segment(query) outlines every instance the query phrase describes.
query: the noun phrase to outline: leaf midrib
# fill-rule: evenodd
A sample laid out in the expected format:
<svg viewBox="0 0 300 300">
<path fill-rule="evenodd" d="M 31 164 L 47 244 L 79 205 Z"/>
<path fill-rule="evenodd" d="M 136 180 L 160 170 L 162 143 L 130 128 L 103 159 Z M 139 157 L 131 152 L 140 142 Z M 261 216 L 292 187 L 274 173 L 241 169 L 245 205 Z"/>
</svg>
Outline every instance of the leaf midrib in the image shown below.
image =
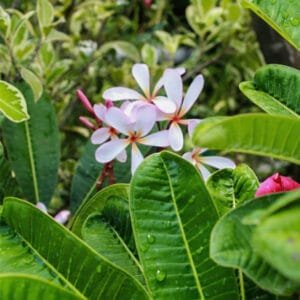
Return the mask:
<svg viewBox="0 0 300 300">
<path fill-rule="evenodd" d="M 39 194 L 39 190 L 37 176 L 35 166 L 35 162 L 33 150 L 32 140 L 30 132 L 29 123 L 28 121 L 25 122 L 25 132 L 28 149 L 30 166 L 31 171 L 32 175 L 33 185 L 34 191 L 34 195 L 37 203 L 38 202 L 40 201 Z"/>
<path fill-rule="evenodd" d="M 192 271 L 195 281 L 197 288 L 201 298 L 199 299 L 205 299 L 201 285 L 199 280 L 197 271 L 195 267 L 195 265 L 189 246 L 184 230 L 182 224 L 180 216 L 176 203 L 176 199 L 172 184 L 171 185 L 172 181 L 168 172 L 167 166 L 166 165 L 163 159 L 161 158 L 163 166 L 165 170 L 168 180 L 172 198 L 172 202 L 173 202 L 176 215 L 181 234 L 185 247 Z"/>
</svg>

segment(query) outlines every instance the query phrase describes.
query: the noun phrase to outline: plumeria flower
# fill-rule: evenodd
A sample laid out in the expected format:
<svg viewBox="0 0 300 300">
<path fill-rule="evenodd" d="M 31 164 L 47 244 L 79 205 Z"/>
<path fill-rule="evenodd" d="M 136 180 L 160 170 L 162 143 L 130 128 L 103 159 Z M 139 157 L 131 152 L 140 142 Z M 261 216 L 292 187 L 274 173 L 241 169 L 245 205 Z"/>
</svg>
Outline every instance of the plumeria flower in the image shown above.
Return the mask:
<svg viewBox="0 0 300 300">
<path fill-rule="evenodd" d="M 275 174 L 269 177 L 264 181 L 261 183 L 257 191 L 256 192 L 255 196 L 258 197 L 278 192 L 288 191 L 300 188 L 300 183 L 296 182 L 292 178 L 280 175 L 279 173 L 275 173 Z"/>
<path fill-rule="evenodd" d="M 106 115 L 107 113 L 111 108 L 112 107 L 110 102 L 107 102 L 106 105 L 100 104 L 95 104 L 94 107 L 94 112 L 96 116 L 102 123 L 102 124 L 106 124 L 109 126 L 105 127 L 102 127 L 94 131 L 91 137 L 91 142 L 94 144 L 102 144 L 108 140 L 110 139 L 113 140 L 117 140 L 118 138 L 118 131 L 113 127 L 108 125 L 106 121 Z M 127 158 L 127 155 L 125 150 L 118 154 L 117 158 L 116 159 L 121 162 L 125 162 Z"/>
<path fill-rule="evenodd" d="M 202 156 L 202 154 L 208 149 L 203 149 L 198 147 L 193 150 L 193 151 L 185 153 L 182 157 L 189 161 L 195 166 L 199 169 L 205 181 L 207 180 L 211 173 L 210 172 L 206 167 L 205 165 L 213 167 L 217 169 L 231 168 L 232 169 L 236 167 L 235 163 L 231 160 L 230 159 L 218 156 Z"/>
<path fill-rule="evenodd" d="M 140 107 L 138 110 L 135 110 L 136 116 L 131 118 L 119 108 L 113 107 L 109 109 L 105 117 L 106 122 L 125 136 L 125 138 L 115 139 L 105 143 L 98 148 L 95 155 L 97 161 L 101 163 L 107 163 L 111 161 L 130 145 L 131 145 L 131 172 L 133 174 L 138 166 L 143 160 L 143 156 L 136 144 L 141 144 L 151 146 L 164 147 L 168 147 L 168 134 L 167 130 L 161 131 L 148 135 L 152 129 L 156 121 L 156 111 L 155 106 L 150 105 Z"/>
<path fill-rule="evenodd" d="M 144 64 L 135 64 L 132 69 L 132 74 L 139 86 L 143 92 L 142 94 L 132 89 L 124 87 L 114 87 L 107 90 L 103 93 L 103 98 L 112 100 L 110 101 L 127 100 L 137 100 L 134 105 L 140 104 L 140 102 L 145 103 L 149 103 L 153 104 L 161 111 L 165 113 L 173 113 L 176 109 L 175 104 L 164 96 L 158 96 L 158 91 L 162 88 L 163 84 L 163 80 L 164 76 L 159 79 L 152 91 L 150 89 L 150 74 L 148 66 Z M 178 68 L 173 70 L 179 77 L 185 72 L 184 68 Z"/>
<path fill-rule="evenodd" d="M 164 76 L 164 85 L 168 99 L 172 101 L 176 107 L 176 109 L 173 113 L 169 114 L 163 113 L 159 115 L 159 120 L 169 120 L 170 124 L 169 131 L 169 139 L 171 148 L 175 151 L 178 151 L 182 149 L 184 141 L 183 133 L 179 125 L 189 125 L 190 122 L 196 120 L 188 120 L 183 118 L 191 108 L 195 102 L 198 98 L 203 88 L 204 84 L 204 80 L 202 75 L 198 75 L 193 81 L 188 89 L 186 94 L 183 99 L 183 85 L 181 76 L 173 70 L 170 69 L 165 71 Z"/>
<path fill-rule="evenodd" d="M 55 221 L 61 224 L 65 224 L 67 222 L 71 215 L 71 212 L 68 210 L 62 210 L 53 217 Z M 41 202 L 38 202 L 36 205 L 37 208 L 41 211 L 46 214 L 48 214 L 48 210 L 45 204 Z"/>
</svg>

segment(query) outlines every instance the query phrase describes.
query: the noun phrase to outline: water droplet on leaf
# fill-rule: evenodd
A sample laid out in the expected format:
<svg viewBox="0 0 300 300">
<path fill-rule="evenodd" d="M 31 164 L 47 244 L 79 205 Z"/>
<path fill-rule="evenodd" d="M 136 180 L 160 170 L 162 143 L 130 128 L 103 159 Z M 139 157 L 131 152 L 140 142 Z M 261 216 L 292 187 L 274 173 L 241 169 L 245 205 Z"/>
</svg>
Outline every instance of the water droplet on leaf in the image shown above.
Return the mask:
<svg viewBox="0 0 300 300">
<path fill-rule="evenodd" d="M 161 270 L 158 269 L 156 272 L 156 280 L 160 282 L 164 281 L 166 277 L 166 273 Z"/>
<path fill-rule="evenodd" d="M 155 241 L 155 236 L 151 235 L 153 234 L 149 234 L 148 233 L 147 238 L 148 243 L 153 244 Z"/>
</svg>

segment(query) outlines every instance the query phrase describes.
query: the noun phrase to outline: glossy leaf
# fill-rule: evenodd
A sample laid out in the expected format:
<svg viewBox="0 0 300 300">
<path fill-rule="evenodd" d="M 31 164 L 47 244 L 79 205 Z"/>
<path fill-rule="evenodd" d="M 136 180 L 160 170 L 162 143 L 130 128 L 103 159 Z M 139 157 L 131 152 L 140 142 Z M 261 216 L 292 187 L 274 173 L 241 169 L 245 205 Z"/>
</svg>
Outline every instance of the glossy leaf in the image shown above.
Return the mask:
<svg viewBox="0 0 300 300">
<path fill-rule="evenodd" d="M 267 65 L 259 69 L 256 73 L 253 82 L 244 82 L 240 84 L 241 91 L 253 102 L 268 113 L 286 115 L 294 117 L 297 117 L 300 112 L 300 71 L 290 67 L 282 65 Z"/>
<path fill-rule="evenodd" d="M 154 299 L 166 299 L 170 298 L 185 299 L 239 299 L 235 276 L 233 270 L 223 268 L 215 264 L 209 257 L 209 241 L 211 229 L 218 219 L 218 215 L 204 183 L 196 169 L 188 162 L 178 156 L 168 152 L 162 152 L 148 157 L 140 166 L 133 177 L 130 188 L 130 210 L 135 239 L 141 263 L 143 267 L 147 284 Z"/>
<path fill-rule="evenodd" d="M 29 115 L 28 115 L 26 102 L 23 95 L 21 91 L 12 85 L 4 81 L 0 81 L 0 110 L 7 118 L 13 122 L 22 122 L 29 119 Z"/>
<path fill-rule="evenodd" d="M 193 139 L 195 145 L 205 148 L 230 151 L 261 155 L 289 161 L 300 165 L 300 145 L 299 141 L 300 123 L 299 119 L 280 116 L 274 116 L 262 114 L 246 114 L 232 117 L 206 119 L 198 125 L 194 132 Z"/>
<path fill-rule="evenodd" d="M 252 242 L 255 250 L 269 263 L 290 279 L 297 281 L 300 285 L 300 217 L 299 219 L 300 211 L 300 203 L 298 203 L 296 207 L 289 208 L 282 210 L 277 213 L 270 216 L 261 222 L 257 227 L 254 233 Z"/>
<path fill-rule="evenodd" d="M 2 235 L 1 238 L 4 242 L 5 255 L 1 255 L 0 266 L 1 272 L 16 272 L 17 265 L 25 273 L 44 273 L 51 278 L 58 278 L 60 282 L 70 288 L 75 293 L 84 295 L 89 299 L 109 299 L 113 298 L 120 299 L 147 299 L 144 288 L 133 278 L 110 262 L 102 256 L 98 254 L 76 236 L 35 207 L 30 203 L 14 198 L 7 198 L 4 203 L 3 214 L 4 219 L 11 229 L 8 233 Z"/>
<path fill-rule="evenodd" d="M 232 209 L 237 207 L 246 201 L 254 198 L 255 193 L 259 185 L 258 179 L 253 171 L 246 164 L 242 164 L 233 169 L 223 169 L 216 172 L 212 174 L 209 178 L 207 182 L 207 187 L 212 198 L 220 215 L 224 214 Z"/>
<path fill-rule="evenodd" d="M 19 274 L 11 274 L 0 274 L 0 300 L 40 300 L 40 299 L 47 300 L 55 300 L 57 299 L 72 300 L 85 299 L 69 291 L 40 278 L 31 275 Z"/>
<path fill-rule="evenodd" d="M 300 13 L 300 1 L 274 0 L 242 0 L 242 4 L 246 7 L 249 8 L 259 16 L 271 26 L 279 33 L 290 43 L 297 49 L 300 50 Z"/>
<path fill-rule="evenodd" d="M 136 252 L 132 231 L 128 206 L 128 185 L 124 184 L 116 184 L 103 189 L 97 193 L 91 198 L 82 204 L 76 213 L 72 221 L 71 228 L 74 233 L 80 237 L 99 253 L 135 277 L 144 284 L 141 267 L 135 256 Z"/>
<path fill-rule="evenodd" d="M 289 279 L 273 267 L 260 255 L 255 250 L 251 242 L 255 230 L 255 226 L 251 221 L 253 217 L 263 212 L 272 204 L 280 200 L 283 194 L 274 194 L 268 196 L 262 197 L 246 203 L 223 216 L 217 223 L 212 231 L 210 243 L 210 256 L 219 264 L 228 267 L 239 268 L 251 279 L 262 288 L 276 294 L 283 295 L 290 295 L 299 289 L 300 285 Z"/>
<path fill-rule="evenodd" d="M 31 118 L 26 122 L 19 124 L 15 124 L 7 120 L 3 123 L 4 142 L 8 150 L 8 155 L 17 180 L 23 192 L 24 197 L 32 202 L 43 202 L 48 203 L 52 196 L 57 180 L 58 167 L 60 154 L 60 146 L 59 135 L 54 108 L 48 99 L 44 96 L 35 104 L 32 93 L 29 87 L 22 85 L 21 89 L 25 96 Z"/>
</svg>

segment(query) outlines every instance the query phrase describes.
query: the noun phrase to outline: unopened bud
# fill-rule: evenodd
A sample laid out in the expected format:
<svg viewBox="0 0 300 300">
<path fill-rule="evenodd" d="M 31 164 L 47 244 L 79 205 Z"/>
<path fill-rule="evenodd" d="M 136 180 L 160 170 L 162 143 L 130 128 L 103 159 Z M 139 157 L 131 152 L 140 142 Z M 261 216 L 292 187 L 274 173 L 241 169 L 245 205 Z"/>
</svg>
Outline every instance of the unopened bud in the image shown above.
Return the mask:
<svg viewBox="0 0 300 300">
<path fill-rule="evenodd" d="M 82 124 L 88 128 L 92 130 L 96 130 L 96 128 L 94 124 L 87 118 L 83 116 L 80 116 L 79 119 Z"/>
<path fill-rule="evenodd" d="M 68 220 L 71 214 L 72 213 L 68 210 L 64 210 L 60 211 L 57 215 L 56 214 L 54 218 L 58 223 L 62 224 L 65 224 Z"/>
<path fill-rule="evenodd" d="M 76 92 L 78 99 L 79 99 L 86 110 L 93 115 L 94 115 L 94 113 L 92 105 L 89 100 L 83 92 L 82 92 L 79 88 Z"/>
</svg>

